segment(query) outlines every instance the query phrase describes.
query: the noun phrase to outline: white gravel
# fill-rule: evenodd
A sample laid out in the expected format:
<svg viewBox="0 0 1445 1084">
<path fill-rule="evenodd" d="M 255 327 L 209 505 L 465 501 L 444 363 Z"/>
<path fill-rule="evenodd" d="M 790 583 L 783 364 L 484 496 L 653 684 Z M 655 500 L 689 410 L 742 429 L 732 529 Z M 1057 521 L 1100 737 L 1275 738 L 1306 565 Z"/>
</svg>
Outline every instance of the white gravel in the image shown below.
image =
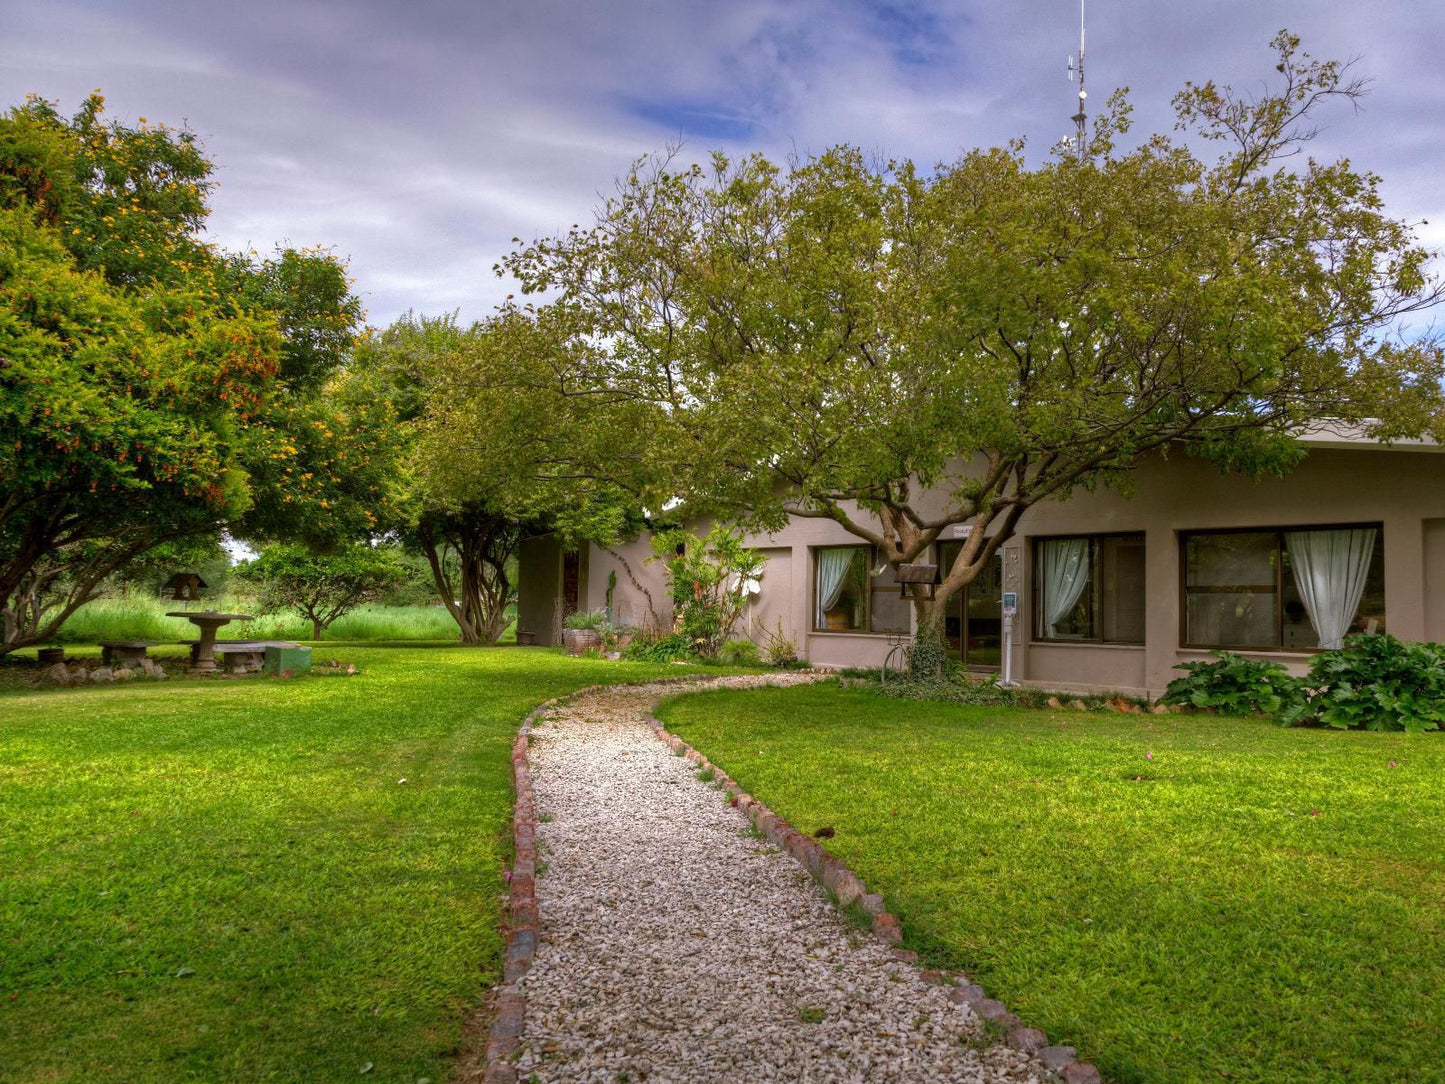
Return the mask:
<svg viewBox="0 0 1445 1084">
<path fill-rule="evenodd" d="M 536 961 L 523 980 L 527 1017 L 518 1071 L 521 1080 L 606 1082 L 777 1081 L 1042 1081 L 1038 1063 L 999 1044 L 980 1049 L 977 1018 L 871 936 L 846 924 L 797 862 L 751 834 L 746 819 L 653 735 L 645 719 L 656 692 L 611 689 L 557 707 L 534 731 L 530 754 L 539 824 L 537 896 L 543 925 Z M 749 677 L 708 682 L 733 686 L 780 680 Z"/>
</svg>

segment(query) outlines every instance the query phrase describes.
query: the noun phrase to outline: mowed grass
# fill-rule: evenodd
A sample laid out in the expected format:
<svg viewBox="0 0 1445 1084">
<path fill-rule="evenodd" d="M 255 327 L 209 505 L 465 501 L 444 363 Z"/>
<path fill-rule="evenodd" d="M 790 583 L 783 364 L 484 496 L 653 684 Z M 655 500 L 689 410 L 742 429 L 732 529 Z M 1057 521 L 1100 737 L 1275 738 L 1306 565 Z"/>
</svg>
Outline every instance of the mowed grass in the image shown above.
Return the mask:
<svg viewBox="0 0 1445 1084">
<path fill-rule="evenodd" d="M 521 718 L 541 700 L 591 683 L 678 674 L 678 667 L 572 659 L 540 648 L 380 650 L 352 646 L 334 655 L 361 668 L 356 677 L 148 682 L 89 688 L 0 692 L 0 1081 L 321 1081 L 380 1080 L 444 1080 L 467 1013 L 478 1006 L 498 972 L 501 874 L 509 855 L 510 747 Z"/>
<path fill-rule="evenodd" d="M 933 960 L 961 969 L 1056 1041 L 1074 1044 L 1112 1081 L 1420 1082 L 1445 1079 L 1445 737 L 1284 729 L 1264 721 L 1188 715 L 1148 716 L 961 707 L 903 702 L 831 686 L 699 694 L 667 703 L 659 716 L 802 831 L 834 826 L 828 846 L 884 896 L 903 922 L 907 942 Z"/>
</svg>

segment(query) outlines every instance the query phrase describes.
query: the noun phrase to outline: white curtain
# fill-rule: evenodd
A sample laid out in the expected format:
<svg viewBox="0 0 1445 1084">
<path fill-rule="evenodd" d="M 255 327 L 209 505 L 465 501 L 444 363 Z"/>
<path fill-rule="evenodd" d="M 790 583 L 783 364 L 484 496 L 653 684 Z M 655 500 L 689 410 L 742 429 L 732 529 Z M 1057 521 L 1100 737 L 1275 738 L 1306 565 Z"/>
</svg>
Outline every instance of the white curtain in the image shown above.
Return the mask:
<svg viewBox="0 0 1445 1084">
<path fill-rule="evenodd" d="M 1324 649 L 1339 649 L 1359 607 L 1374 550 L 1377 532 L 1375 528 L 1295 531 L 1285 533 L 1285 541 L 1295 581 L 1311 622 L 1319 638 L 1319 646 Z"/>
<path fill-rule="evenodd" d="M 858 551 L 851 548 L 821 549 L 817 551 L 817 604 L 816 627 L 826 629 L 828 612 L 835 605 L 841 593 L 849 570 Z"/>
<path fill-rule="evenodd" d="M 1045 623 L 1049 637 L 1057 636 L 1057 624 L 1075 607 L 1088 582 L 1090 570 L 1088 539 L 1056 539 L 1041 542 L 1040 559 L 1041 583 Z"/>
</svg>

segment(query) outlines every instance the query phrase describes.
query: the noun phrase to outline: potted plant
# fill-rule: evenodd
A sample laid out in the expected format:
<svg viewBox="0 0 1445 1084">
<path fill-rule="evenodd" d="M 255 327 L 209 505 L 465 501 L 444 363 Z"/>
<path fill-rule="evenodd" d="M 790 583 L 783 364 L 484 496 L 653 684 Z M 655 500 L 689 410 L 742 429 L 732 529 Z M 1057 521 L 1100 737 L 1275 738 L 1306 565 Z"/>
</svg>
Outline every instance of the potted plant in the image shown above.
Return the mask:
<svg viewBox="0 0 1445 1084">
<path fill-rule="evenodd" d="M 563 642 L 566 653 L 570 655 L 582 655 L 588 651 L 600 648 L 614 633 L 605 608 L 591 611 L 576 611 L 563 619 Z"/>
</svg>

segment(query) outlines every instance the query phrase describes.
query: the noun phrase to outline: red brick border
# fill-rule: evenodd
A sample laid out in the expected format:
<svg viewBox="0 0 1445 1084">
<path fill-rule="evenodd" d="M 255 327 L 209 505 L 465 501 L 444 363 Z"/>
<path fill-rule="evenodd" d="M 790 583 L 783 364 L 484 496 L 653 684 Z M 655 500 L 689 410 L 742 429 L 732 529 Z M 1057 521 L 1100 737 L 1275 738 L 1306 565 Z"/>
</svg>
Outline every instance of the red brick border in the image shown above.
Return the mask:
<svg viewBox="0 0 1445 1084">
<path fill-rule="evenodd" d="M 814 839 L 802 833 L 742 788 L 721 768 L 650 716 L 648 720 L 656 736 L 675 753 L 684 756 L 703 770 L 711 770 L 734 804 L 773 845 L 793 856 L 817 882 L 830 892 L 841 909 L 857 903 L 871 916 L 871 932 L 893 948 L 894 954 L 907 964 L 917 964 L 917 953 L 901 948 L 902 934 L 900 919 L 886 910 L 883 896 L 869 891 L 862 879 Z M 956 1002 L 969 1005 L 978 1016 L 1005 1028 L 1005 1043 L 1019 1052 L 1036 1055 L 1045 1066 L 1068 1084 L 1100 1084 L 1101 1077 L 1095 1065 L 1077 1061 L 1073 1046 L 1051 1045 L 1044 1031 L 1027 1026 L 1000 1001 L 986 997 L 984 991 L 960 974 L 949 995 Z M 922 971 L 923 978 L 937 982 L 951 981 L 940 971 Z"/>
</svg>

